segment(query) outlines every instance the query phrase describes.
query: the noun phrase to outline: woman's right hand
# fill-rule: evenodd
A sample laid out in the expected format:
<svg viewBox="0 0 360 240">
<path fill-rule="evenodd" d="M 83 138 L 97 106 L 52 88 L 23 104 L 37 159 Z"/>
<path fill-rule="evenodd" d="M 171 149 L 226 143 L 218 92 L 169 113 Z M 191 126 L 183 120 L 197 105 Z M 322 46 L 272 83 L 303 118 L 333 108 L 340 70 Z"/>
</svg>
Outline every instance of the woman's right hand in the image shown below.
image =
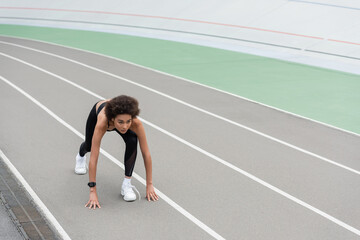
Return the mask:
<svg viewBox="0 0 360 240">
<path fill-rule="evenodd" d="M 96 207 L 101 208 L 100 203 L 99 205 L 98 197 L 96 191 L 97 190 L 91 190 L 90 193 L 89 200 L 85 206 L 86 207 L 90 208 L 88 209 L 94 209 L 95 211 Z"/>
</svg>

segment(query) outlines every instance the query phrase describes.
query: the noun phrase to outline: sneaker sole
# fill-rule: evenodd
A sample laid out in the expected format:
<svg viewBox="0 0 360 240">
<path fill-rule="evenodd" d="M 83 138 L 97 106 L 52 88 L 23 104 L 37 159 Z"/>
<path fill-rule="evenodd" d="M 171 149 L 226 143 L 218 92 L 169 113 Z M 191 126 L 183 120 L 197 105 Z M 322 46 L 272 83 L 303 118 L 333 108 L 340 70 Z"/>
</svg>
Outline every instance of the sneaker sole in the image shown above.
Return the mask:
<svg viewBox="0 0 360 240">
<path fill-rule="evenodd" d="M 123 199 L 124 201 L 129 202 L 133 202 L 137 199 L 126 200 L 124 197 Z"/>
<path fill-rule="evenodd" d="M 123 192 L 121 192 L 122 197 L 123 195 L 123 200 L 127 202 L 132 202 L 136 200 L 136 198 L 134 199 L 125 199 L 125 196 Z"/>
<path fill-rule="evenodd" d="M 78 175 L 84 175 L 88 172 L 85 170 L 85 172 L 81 171 L 79 171 L 75 170 L 75 173 Z"/>
</svg>

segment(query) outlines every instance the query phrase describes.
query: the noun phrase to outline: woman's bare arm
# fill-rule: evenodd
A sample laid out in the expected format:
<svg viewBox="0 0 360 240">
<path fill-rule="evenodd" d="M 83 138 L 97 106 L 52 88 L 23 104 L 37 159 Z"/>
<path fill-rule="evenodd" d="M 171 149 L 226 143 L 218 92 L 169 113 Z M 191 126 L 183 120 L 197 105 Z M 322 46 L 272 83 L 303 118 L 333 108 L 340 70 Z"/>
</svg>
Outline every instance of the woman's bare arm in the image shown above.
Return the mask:
<svg viewBox="0 0 360 240">
<path fill-rule="evenodd" d="M 155 201 L 158 200 L 158 197 L 154 190 L 152 179 L 152 160 L 151 156 L 146 137 L 145 130 L 140 120 L 136 118 L 133 121 L 131 129 L 135 132 L 138 138 L 142 155 L 143 156 L 146 173 L 146 184 L 147 182 L 146 191 L 146 196 L 149 201 L 151 200 Z"/>
<path fill-rule="evenodd" d="M 99 118 L 95 128 L 92 140 L 91 151 L 90 155 L 89 168 L 89 182 L 96 182 L 96 178 L 97 164 L 99 155 L 101 140 L 104 135 L 106 131 L 107 127 L 106 122 L 104 125 L 104 120 L 99 114 Z M 88 203 L 84 206 L 95 209 L 97 207 L 101 208 L 99 203 L 97 194 L 96 190 L 96 186 L 92 188 L 90 188 L 90 195 Z"/>
</svg>

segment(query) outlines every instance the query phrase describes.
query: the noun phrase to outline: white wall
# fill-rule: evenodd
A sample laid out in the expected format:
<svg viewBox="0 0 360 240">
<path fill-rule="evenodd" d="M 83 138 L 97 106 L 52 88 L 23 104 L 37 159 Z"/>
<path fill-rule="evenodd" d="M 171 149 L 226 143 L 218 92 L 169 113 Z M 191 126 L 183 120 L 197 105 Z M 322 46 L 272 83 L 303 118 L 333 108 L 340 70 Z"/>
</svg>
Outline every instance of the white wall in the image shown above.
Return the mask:
<svg viewBox="0 0 360 240">
<path fill-rule="evenodd" d="M 110 32 L 172 40 L 210 46 L 287 60 L 351 72 L 360 74 L 360 0 L 316 0 L 312 1 L 258 0 L 190 0 L 175 1 L 171 0 L 95 0 L 59 1 L 37 0 L 28 1 L 22 0 L 0 0 L 0 23 L 9 24 L 19 24 L 68 28 Z M 17 7 L 20 9 L 8 9 L 4 7 Z M 286 47 L 300 48 L 300 50 L 290 49 Z M 344 57 L 334 56 L 328 54 L 342 55 Z M 322 54 L 308 51 L 320 51 Z M 270 44 L 284 46 L 275 47 Z M 232 40 L 228 38 L 233 38 L 239 40 Z M 39 9 L 48 8 L 49 10 Z"/>
</svg>

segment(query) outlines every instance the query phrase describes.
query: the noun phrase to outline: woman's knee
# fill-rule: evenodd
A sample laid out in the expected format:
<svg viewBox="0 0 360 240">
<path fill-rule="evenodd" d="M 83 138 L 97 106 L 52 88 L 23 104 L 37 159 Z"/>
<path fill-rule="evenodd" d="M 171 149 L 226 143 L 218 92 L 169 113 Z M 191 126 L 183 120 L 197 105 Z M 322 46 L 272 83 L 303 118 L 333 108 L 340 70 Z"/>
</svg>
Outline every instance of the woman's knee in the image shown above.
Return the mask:
<svg viewBox="0 0 360 240">
<path fill-rule="evenodd" d="M 86 142 L 84 142 L 80 145 L 80 149 L 79 152 L 81 156 L 85 155 L 86 153 L 91 151 L 91 144 L 90 144 L 85 141 Z"/>
</svg>

